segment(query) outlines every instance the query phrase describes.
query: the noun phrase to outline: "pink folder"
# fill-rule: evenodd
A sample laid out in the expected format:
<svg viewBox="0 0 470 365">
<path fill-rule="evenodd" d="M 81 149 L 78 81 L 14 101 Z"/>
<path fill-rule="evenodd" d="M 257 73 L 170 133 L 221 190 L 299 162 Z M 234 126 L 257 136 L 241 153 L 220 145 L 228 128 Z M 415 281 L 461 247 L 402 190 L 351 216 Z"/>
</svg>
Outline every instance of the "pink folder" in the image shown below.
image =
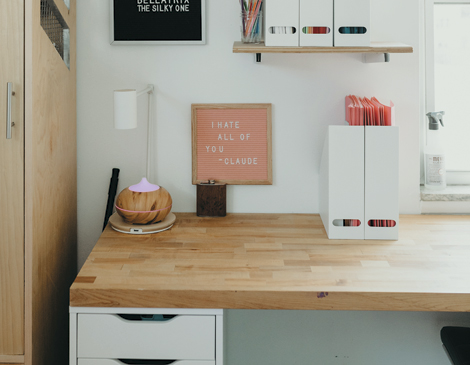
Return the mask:
<svg viewBox="0 0 470 365">
<path fill-rule="evenodd" d="M 383 106 L 384 110 L 384 125 L 386 126 L 390 126 L 395 125 L 395 110 L 393 102 L 390 102 L 390 106 L 387 106 L 379 102 L 377 98 L 373 97 L 372 96 L 372 100 L 378 103 Z"/>
</svg>

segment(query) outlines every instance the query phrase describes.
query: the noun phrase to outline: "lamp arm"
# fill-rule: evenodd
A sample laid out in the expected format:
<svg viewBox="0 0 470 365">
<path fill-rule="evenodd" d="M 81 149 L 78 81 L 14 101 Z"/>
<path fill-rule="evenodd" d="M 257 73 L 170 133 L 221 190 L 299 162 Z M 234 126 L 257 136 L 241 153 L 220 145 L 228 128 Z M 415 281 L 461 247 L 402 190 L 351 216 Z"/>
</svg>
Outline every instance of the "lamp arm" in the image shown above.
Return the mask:
<svg viewBox="0 0 470 365">
<path fill-rule="evenodd" d="M 151 109 L 152 111 L 151 104 L 151 96 L 150 96 L 153 91 L 153 84 L 150 93 L 149 91 L 148 110 L 148 114 L 147 135 L 147 150 L 146 169 L 147 179 L 149 180 L 151 179 L 150 174 L 150 163 L 151 143 L 151 131 L 152 133 L 151 124 L 151 119 L 152 121 L 151 114 Z"/>
<path fill-rule="evenodd" d="M 139 92 L 137 92 L 137 96 L 143 95 L 143 94 L 147 93 L 149 97 L 148 104 L 148 112 L 147 135 L 147 141 L 146 172 L 146 176 L 148 180 L 151 180 L 150 173 L 150 165 L 151 143 L 152 122 L 151 109 L 152 111 L 151 105 L 152 97 L 151 99 L 151 94 L 153 94 L 154 90 L 154 85 L 149 83 L 147 88 Z"/>
<path fill-rule="evenodd" d="M 151 94 L 153 93 L 154 89 L 154 85 L 150 84 L 149 84 L 147 88 L 141 91 L 137 92 L 137 97 L 142 95 L 146 93 Z"/>
</svg>

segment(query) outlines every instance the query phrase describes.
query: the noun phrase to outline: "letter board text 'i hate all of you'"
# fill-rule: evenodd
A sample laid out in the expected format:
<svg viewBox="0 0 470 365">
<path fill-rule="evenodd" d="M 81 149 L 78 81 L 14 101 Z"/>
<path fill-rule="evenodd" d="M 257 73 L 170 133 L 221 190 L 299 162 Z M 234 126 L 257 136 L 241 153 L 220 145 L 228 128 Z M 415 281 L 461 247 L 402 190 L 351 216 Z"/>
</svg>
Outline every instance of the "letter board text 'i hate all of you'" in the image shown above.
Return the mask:
<svg viewBox="0 0 470 365">
<path fill-rule="evenodd" d="M 265 185 L 272 184 L 271 119 L 271 104 L 193 104 L 192 108 L 193 168 L 193 184 L 198 184 L 210 180 L 233 185 Z"/>
</svg>

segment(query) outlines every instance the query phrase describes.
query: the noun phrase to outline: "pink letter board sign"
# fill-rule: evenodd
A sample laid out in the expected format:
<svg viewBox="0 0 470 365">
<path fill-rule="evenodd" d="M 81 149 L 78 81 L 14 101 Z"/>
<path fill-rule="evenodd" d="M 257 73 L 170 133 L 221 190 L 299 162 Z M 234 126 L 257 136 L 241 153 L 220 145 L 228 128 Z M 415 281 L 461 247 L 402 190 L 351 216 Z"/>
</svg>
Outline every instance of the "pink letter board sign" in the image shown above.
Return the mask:
<svg viewBox="0 0 470 365">
<path fill-rule="evenodd" d="M 224 183 L 234 185 L 267 185 L 272 184 L 271 123 L 271 104 L 192 104 L 192 180 L 193 184 L 203 183 L 213 179 L 218 183 Z"/>
</svg>

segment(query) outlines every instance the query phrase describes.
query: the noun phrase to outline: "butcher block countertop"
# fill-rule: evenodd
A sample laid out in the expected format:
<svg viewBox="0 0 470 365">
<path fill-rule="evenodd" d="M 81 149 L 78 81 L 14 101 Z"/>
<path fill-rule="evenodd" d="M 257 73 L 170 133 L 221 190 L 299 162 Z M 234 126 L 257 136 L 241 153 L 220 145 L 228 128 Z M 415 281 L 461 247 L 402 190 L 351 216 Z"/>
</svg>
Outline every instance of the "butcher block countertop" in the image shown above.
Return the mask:
<svg viewBox="0 0 470 365">
<path fill-rule="evenodd" d="M 176 223 L 171 230 L 151 235 L 134 236 L 116 232 L 107 226 L 70 289 L 70 306 L 75 307 L 211 308 L 242 309 L 372 310 L 423 311 L 470 311 L 470 216 L 400 215 L 400 241 L 353 240 L 328 240 L 319 215 L 295 214 L 229 214 L 224 218 L 201 218 L 192 213 L 176 213 Z"/>
</svg>

